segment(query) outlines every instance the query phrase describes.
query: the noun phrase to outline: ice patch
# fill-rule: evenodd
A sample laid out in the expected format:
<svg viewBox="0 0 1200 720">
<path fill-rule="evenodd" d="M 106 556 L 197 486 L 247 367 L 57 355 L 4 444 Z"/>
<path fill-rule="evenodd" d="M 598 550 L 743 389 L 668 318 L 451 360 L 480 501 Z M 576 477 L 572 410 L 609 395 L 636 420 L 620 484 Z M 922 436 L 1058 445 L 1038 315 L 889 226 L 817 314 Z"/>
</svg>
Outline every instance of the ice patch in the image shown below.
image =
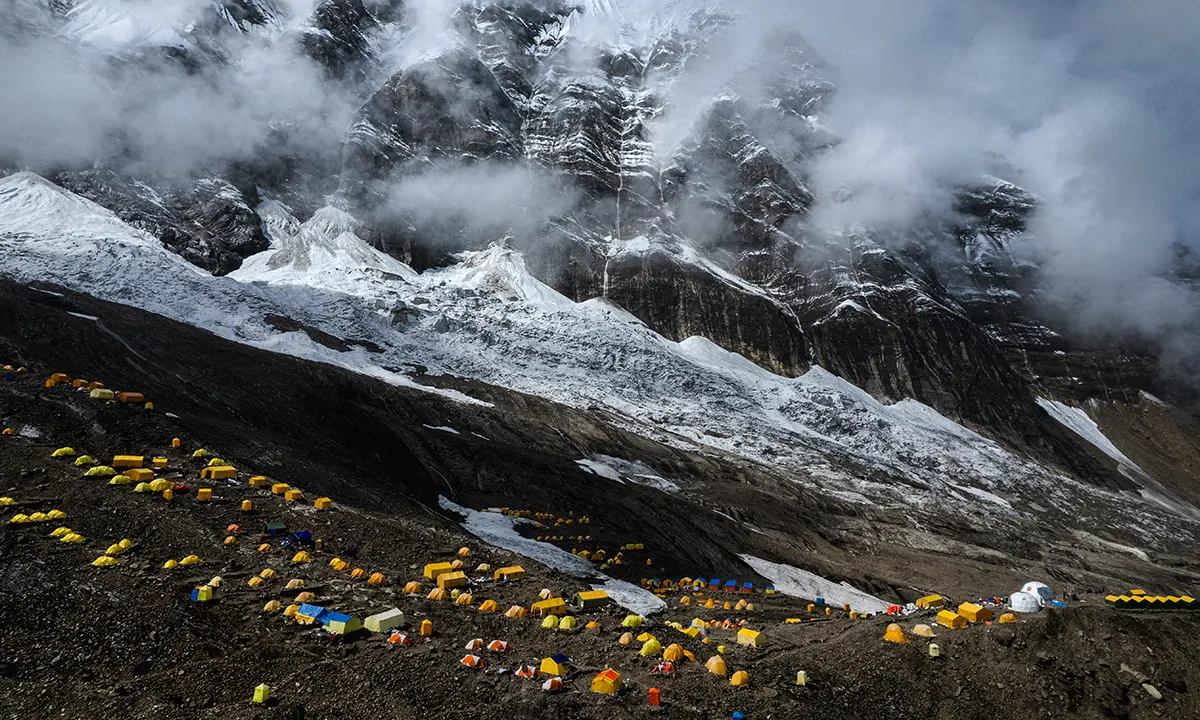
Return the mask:
<svg viewBox="0 0 1200 720">
<path fill-rule="evenodd" d="M 588 471 L 605 478 L 620 483 L 624 483 L 619 472 L 611 466 L 604 463 L 588 459 L 576 460 L 576 463 Z"/>
<path fill-rule="evenodd" d="M 1057 421 L 1083 438 L 1119 463 L 1141 472 L 1140 468 L 1117 448 L 1101 431 L 1096 423 L 1082 409 L 1069 406 L 1063 403 L 1039 397 L 1036 402 Z"/>
<path fill-rule="evenodd" d="M 520 554 L 532 560 L 606 590 L 615 603 L 635 613 L 645 615 L 665 609 L 665 603 L 650 592 L 626 582 L 616 580 L 596 570 L 591 562 L 552 545 L 521 536 L 515 528 L 518 523 L 529 523 L 530 521 L 497 513 L 476 511 L 459 505 L 439 495 L 439 506 L 466 518 L 461 524 L 464 529 L 485 542 Z"/>
<path fill-rule="evenodd" d="M 451 427 L 445 426 L 434 426 L 426 424 L 423 424 L 423 427 L 433 430 L 459 435 L 461 434 L 459 431 Z"/>
<path fill-rule="evenodd" d="M 836 583 L 813 573 L 788 565 L 771 562 L 749 555 L 740 555 L 741 559 L 759 574 L 771 580 L 778 592 L 787 595 L 807 599 L 824 598 L 827 604 L 839 606 L 849 603 L 854 611 L 866 613 L 882 613 L 886 611 L 889 604 L 857 589 L 847 583 Z"/>
<path fill-rule="evenodd" d="M 94 321 L 98 321 L 100 317 L 69 311 L 66 313 L 75 317 L 87 320 Z"/>
</svg>

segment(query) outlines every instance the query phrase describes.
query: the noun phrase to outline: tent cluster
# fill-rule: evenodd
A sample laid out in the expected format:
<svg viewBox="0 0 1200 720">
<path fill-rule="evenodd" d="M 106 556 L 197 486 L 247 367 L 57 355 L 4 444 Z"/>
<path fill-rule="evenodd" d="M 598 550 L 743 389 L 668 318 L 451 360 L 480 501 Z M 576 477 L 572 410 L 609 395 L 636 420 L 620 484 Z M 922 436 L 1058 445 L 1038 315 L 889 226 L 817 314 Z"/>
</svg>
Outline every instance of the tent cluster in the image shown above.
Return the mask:
<svg viewBox="0 0 1200 720">
<path fill-rule="evenodd" d="M 53 509 L 46 512 L 38 511 L 27 515 L 23 513 L 17 513 L 10 517 L 9 524 L 17 524 L 40 523 L 64 519 L 68 516 L 65 512 L 57 509 Z M 11 502 L 4 504 L 15 504 Z M 6 499 L 11 501 L 11 497 Z"/>
<path fill-rule="evenodd" d="M 44 388 L 69 387 L 75 391 L 88 393 L 90 398 L 110 402 L 141 405 L 147 410 L 154 410 L 153 402 L 148 402 L 142 393 L 129 391 L 116 391 L 109 389 L 101 382 L 78 378 L 72 379 L 67 373 L 53 373 L 44 382 Z"/>
<path fill-rule="evenodd" d="M 1105 599 L 1110 605 L 1117 608 L 1143 610 L 1168 609 L 1196 609 L 1195 599 L 1187 595 L 1150 595 L 1141 589 L 1133 589 L 1122 595 L 1109 595 Z"/>
</svg>

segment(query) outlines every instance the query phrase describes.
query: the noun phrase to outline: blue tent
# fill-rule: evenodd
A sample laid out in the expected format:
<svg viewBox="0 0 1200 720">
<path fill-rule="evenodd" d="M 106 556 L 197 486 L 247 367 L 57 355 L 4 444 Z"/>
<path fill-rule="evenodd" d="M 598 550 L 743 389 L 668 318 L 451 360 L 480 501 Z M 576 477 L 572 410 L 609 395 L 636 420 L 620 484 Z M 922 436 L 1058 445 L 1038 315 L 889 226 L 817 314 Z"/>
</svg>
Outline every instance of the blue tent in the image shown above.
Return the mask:
<svg viewBox="0 0 1200 720">
<path fill-rule="evenodd" d="M 297 614 L 312 617 L 316 621 L 323 624 L 325 621 L 325 617 L 330 611 L 322 607 L 313 604 L 305 603 L 298 609 Z"/>
<path fill-rule="evenodd" d="M 715 589 L 719 588 L 721 583 L 720 579 L 714 578 L 709 581 L 709 587 Z"/>
<path fill-rule="evenodd" d="M 573 666 L 568 656 L 562 653 L 551 655 L 551 659 L 556 663 L 569 667 Z"/>
<path fill-rule="evenodd" d="M 738 584 L 736 580 L 728 580 L 724 586 L 727 591 L 736 591 Z"/>
<path fill-rule="evenodd" d="M 699 587 L 703 587 L 707 584 L 707 580 L 702 577 L 698 577 L 693 580 L 695 586 Z"/>
<path fill-rule="evenodd" d="M 753 592 L 753 582 L 745 582 L 742 587 L 743 587 L 743 592 Z"/>
</svg>

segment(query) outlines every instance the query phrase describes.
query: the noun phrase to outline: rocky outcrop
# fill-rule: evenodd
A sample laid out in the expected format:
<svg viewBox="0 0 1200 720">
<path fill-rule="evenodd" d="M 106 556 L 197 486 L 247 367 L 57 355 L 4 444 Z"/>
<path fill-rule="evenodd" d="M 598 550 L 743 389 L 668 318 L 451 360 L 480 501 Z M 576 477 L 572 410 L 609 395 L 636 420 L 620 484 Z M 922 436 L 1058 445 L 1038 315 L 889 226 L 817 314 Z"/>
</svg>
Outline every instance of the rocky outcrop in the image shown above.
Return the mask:
<svg viewBox="0 0 1200 720">
<path fill-rule="evenodd" d="M 246 257 L 267 249 L 270 243 L 262 231 L 260 219 L 239 190 L 220 178 L 207 178 L 181 185 L 162 182 L 155 188 L 144 182 L 129 181 L 109 170 L 62 173 L 55 179 L 57 183 L 111 210 L 127 223 L 160 239 L 164 245 L 194 264 L 216 275 L 223 275 L 238 268 Z"/>
</svg>

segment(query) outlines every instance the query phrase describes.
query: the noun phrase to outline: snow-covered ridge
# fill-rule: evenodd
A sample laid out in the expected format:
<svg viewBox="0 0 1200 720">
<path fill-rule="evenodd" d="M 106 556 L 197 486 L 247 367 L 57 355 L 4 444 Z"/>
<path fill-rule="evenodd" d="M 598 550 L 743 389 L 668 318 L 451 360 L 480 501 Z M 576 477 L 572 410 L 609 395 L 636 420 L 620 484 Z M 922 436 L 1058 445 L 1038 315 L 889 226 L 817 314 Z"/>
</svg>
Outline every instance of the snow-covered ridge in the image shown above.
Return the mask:
<svg viewBox="0 0 1200 720">
<path fill-rule="evenodd" d="M 719 451 L 777 468 L 806 490 L 856 502 L 904 508 L 906 513 L 946 512 L 946 497 L 956 498 L 952 511 L 986 515 L 993 524 L 1009 522 L 1032 503 L 1068 517 L 1078 506 L 1073 496 L 1097 492 L 1021 458 L 914 400 L 885 405 L 855 386 L 817 367 L 797 379 L 777 376 L 702 337 L 670 342 L 624 311 L 600 299 L 575 304 L 530 276 L 519 253 L 501 245 L 461 255 L 456 265 L 420 274 L 367 246 L 353 233 L 354 219 L 329 207 L 301 225 L 277 204 L 263 209 L 274 245 L 231 277 L 215 278 L 166 250 L 153 238 L 124 224 L 108 211 L 27 172 L 0 179 L 0 272 L 24 282 L 49 281 L 110 301 L 146 309 L 256 347 L 339 365 L 398 384 L 415 384 L 387 368 L 421 364 L 432 373 L 471 378 L 581 408 L 603 407 L 627 429 L 689 450 Z M 303 332 L 281 332 L 263 321 L 268 313 L 284 316 L 339 337 L 368 340 L 380 350 L 339 352 L 314 344 Z M 614 469 L 624 480 L 674 488 L 618 458 L 589 458 Z M 1153 515 L 1124 500 L 1131 522 L 1153 523 Z"/>
</svg>

